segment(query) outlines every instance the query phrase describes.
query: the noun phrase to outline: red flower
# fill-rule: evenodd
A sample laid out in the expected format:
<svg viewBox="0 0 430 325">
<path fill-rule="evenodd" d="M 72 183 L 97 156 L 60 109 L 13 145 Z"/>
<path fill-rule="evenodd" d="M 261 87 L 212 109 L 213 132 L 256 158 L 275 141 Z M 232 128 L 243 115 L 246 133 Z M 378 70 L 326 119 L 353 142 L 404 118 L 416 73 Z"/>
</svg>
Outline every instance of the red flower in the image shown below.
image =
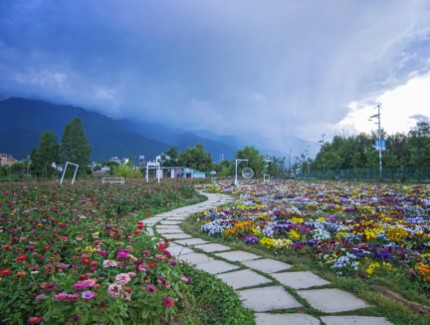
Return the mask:
<svg viewBox="0 0 430 325">
<path fill-rule="evenodd" d="M 48 250 L 52 247 L 50 245 L 46 245 L 44 246 L 43 247 L 44 250 Z"/>
<path fill-rule="evenodd" d="M 139 229 L 143 229 L 144 227 L 144 223 L 142 221 L 138 221 L 140 222 L 137 222 L 137 228 Z"/>
<path fill-rule="evenodd" d="M 150 268 L 156 268 L 157 264 L 156 262 L 149 262 L 148 265 Z"/>
<path fill-rule="evenodd" d="M 13 272 L 11 270 L 6 268 L 7 269 L 4 269 L 0 270 L 0 275 L 6 276 L 4 275 L 9 275 Z"/>
<path fill-rule="evenodd" d="M 87 265 L 91 263 L 89 262 L 91 262 L 89 258 L 82 258 L 81 261 L 82 264 L 86 264 Z"/>
<path fill-rule="evenodd" d="M 16 261 L 21 262 L 26 260 L 27 258 L 27 256 L 23 255 L 21 255 L 17 257 L 16 260 Z"/>
</svg>

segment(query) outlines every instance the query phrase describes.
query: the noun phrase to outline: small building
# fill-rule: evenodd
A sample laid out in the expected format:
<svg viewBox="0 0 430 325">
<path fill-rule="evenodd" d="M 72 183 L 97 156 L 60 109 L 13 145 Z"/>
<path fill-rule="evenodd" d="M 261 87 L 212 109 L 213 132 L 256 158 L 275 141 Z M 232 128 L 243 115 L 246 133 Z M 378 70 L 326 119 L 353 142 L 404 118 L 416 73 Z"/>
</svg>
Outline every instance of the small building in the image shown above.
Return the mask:
<svg viewBox="0 0 430 325">
<path fill-rule="evenodd" d="M 3 153 L 0 153 L 0 165 L 1 167 L 5 166 L 9 166 L 14 164 L 15 162 L 16 164 L 16 159 L 11 156 L 11 155 Z"/>
</svg>

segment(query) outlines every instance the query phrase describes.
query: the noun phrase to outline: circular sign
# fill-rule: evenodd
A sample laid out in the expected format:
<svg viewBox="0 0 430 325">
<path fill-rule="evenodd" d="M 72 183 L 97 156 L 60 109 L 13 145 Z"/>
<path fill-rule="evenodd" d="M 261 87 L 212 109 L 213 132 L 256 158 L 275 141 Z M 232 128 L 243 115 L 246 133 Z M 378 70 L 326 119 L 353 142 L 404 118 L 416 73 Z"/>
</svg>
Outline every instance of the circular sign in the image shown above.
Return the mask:
<svg viewBox="0 0 430 325">
<path fill-rule="evenodd" d="M 251 179 L 254 175 L 254 174 L 253 170 L 249 167 L 245 167 L 244 169 L 243 167 L 242 174 L 243 178 L 247 179 Z"/>
</svg>

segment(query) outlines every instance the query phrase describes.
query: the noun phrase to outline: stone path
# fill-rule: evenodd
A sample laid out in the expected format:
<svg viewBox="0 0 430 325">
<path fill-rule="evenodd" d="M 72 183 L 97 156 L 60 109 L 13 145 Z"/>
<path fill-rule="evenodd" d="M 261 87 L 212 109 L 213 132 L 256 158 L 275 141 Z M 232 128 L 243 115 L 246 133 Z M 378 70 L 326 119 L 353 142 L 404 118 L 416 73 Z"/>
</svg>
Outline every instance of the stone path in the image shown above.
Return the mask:
<svg viewBox="0 0 430 325">
<path fill-rule="evenodd" d="M 289 264 L 247 252 L 233 249 L 227 246 L 206 241 L 200 238 L 195 238 L 180 229 L 180 223 L 193 214 L 231 202 L 232 198 L 226 195 L 202 193 L 208 197 L 207 201 L 160 214 L 144 220 L 150 233 L 158 233 L 171 241 L 169 252 L 177 258 L 193 265 L 198 269 L 214 275 L 235 289 L 243 301 L 243 305 L 255 312 L 257 325 L 275 325 L 279 324 L 302 325 L 324 324 L 329 325 L 385 325 L 392 324 L 382 317 L 358 316 L 353 315 L 356 310 L 371 307 L 366 302 L 345 291 L 326 287 L 331 283 L 310 272 L 297 272 L 287 271 L 291 268 Z M 297 308 L 301 311 L 304 303 L 320 312 L 326 316 L 317 317 L 297 312 Z M 291 292 L 302 298 L 301 302 L 294 297 Z M 349 314 L 339 316 L 335 313 Z"/>
</svg>

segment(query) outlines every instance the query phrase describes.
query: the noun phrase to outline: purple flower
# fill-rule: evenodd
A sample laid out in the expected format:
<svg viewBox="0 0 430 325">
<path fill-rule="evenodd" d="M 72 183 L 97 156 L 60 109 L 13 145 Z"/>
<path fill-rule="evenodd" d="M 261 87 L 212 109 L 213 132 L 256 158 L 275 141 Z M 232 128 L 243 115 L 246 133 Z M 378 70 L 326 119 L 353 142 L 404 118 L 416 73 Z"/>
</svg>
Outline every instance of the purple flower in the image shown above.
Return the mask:
<svg viewBox="0 0 430 325">
<path fill-rule="evenodd" d="M 156 286 L 152 284 L 148 284 L 146 288 L 146 291 L 149 293 L 155 293 L 159 290 L 155 287 Z"/>
<path fill-rule="evenodd" d="M 258 243 L 258 241 L 259 241 L 257 237 L 253 236 L 246 236 L 244 240 L 245 243 L 254 244 Z"/>
<path fill-rule="evenodd" d="M 97 295 L 96 293 L 89 290 L 82 292 L 82 298 L 85 299 L 90 300 L 96 297 Z"/>
<path fill-rule="evenodd" d="M 117 259 L 126 259 L 129 255 L 127 250 L 125 249 L 120 249 L 117 254 Z"/>
</svg>

